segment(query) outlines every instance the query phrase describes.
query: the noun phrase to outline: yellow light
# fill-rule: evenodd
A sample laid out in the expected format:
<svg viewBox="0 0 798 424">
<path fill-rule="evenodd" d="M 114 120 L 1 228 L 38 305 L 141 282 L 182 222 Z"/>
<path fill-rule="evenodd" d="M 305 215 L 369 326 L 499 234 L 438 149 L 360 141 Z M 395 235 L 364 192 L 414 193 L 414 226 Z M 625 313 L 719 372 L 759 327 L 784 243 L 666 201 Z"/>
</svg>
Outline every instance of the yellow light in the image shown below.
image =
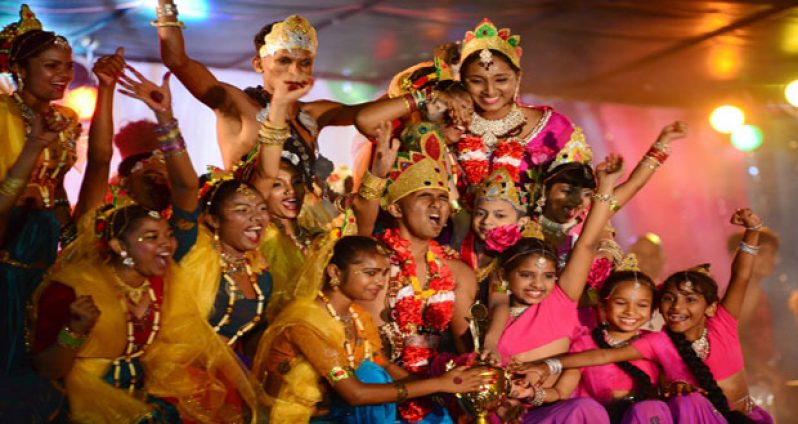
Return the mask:
<svg viewBox="0 0 798 424">
<path fill-rule="evenodd" d="M 89 120 L 93 115 L 97 98 L 97 92 L 96 88 L 90 87 L 80 87 L 70 91 L 65 96 L 64 101 L 64 105 L 76 111 L 80 120 Z"/>
<path fill-rule="evenodd" d="M 714 109 L 709 118 L 710 124 L 718 132 L 726 134 L 732 133 L 737 128 L 742 126 L 745 122 L 745 114 L 740 108 L 730 105 L 724 105 Z"/>
<path fill-rule="evenodd" d="M 708 65 L 710 74 L 715 78 L 721 80 L 729 80 L 738 77 L 742 66 L 742 61 L 740 55 L 739 47 L 728 45 L 719 45 L 713 47 L 707 57 Z"/>
<path fill-rule="evenodd" d="M 798 80 L 794 80 L 788 84 L 785 88 L 784 94 L 786 99 L 788 103 L 795 107 L 798 107 Z"/>
</svg>

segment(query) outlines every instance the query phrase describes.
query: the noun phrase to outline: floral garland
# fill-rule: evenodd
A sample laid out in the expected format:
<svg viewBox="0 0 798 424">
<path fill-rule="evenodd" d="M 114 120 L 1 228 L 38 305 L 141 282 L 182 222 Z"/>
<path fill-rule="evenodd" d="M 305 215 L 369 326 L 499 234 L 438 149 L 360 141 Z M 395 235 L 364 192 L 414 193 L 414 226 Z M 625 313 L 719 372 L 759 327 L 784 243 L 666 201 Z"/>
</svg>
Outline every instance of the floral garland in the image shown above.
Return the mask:
<svg viewBox="0 0 798 424">
<path fill-rule="evenodd" d="M 416 264 L 412 253 L 409 249 L 410 242 L 402 238 L 397 230 L 389 229 L 379 238 L 393 249 L 391 257 L 392 269 L 388 295 L 392 305 L 391 317 L 400 336 L 396 348 L 400 350 L 401 361 L 405 369 L 414 374 L 425 374 L 437 350 L 431 347 L 406 346 L 401 339 L 414 335 L 426 333 L 441 333 L 447 329 L 453 315 L 455 281 L 450 269 L 442 262 L 445 255 L 439 245 L 433 241 L 429 241 L 429 249 L 425 257 L 428 271 L 428 288 L 423 290 L 416 273 Z M 405 402 L 400 407 L 400 416 L 410 422 L 420 421 L 431 409 L 432 405 L 427 398 Z"/>
<path fill-rule="evenodd" d="M 463 170 L 465 180 L 470 184 L 475 185 L 481 183 L 484 177 L 494 170 L 502 168 L 508 171 L 514 182 L 520 182 L 520 168 L 525 150 L 525 144 L 517 138 L 500 139 L 493 150 L 485 143 L 482 137 L 469 134 L 461 139 L 456 146 L 458 161 Z"/>
</svg>

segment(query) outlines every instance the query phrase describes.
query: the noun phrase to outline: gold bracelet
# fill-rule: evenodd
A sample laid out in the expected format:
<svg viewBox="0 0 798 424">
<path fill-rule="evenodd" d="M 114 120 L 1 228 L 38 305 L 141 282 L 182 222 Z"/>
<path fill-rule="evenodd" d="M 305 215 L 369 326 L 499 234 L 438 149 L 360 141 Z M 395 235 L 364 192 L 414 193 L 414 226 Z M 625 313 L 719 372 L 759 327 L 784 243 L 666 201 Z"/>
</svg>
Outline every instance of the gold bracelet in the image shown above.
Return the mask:
<svg viewBox="0 0 798 424">
<path fill-rule="evenodd" d="M 181 21 L 163 21 L 153 20 L 151 23 L 152 26 L 157 28 L 166 27 L 174 27 L 184 29 L 186 28 L 186 25 Z"/>
<path fill-rule="evenodd" d="M 392 383 L 396 389 L 397 393 L 396 404 L 400 404 L 406 401 L 408 396 L 408 392 L 404 383 L 396 381 Z"/>
<path fill-rule="evenodd" d="M 8 197 L 15 197 L 23 191 L 26 186 L 28 181 L 23 179 L 9 176 L 7 176 L 0 185 L 0 195 Z"/>
<path fill-rule="evenodd" d="M 367 171 L 362 180 L 358 193 L 364 200 L 373 200 L 381 198 L 385 190 L 387 179 L 374 176 L 370 171 Z"/>
<path fill-rule="evenodd" d="M 641 162 L 645 162 L 648 161 L 649 163 L 645 165 L 651 170 L 654 171 L 662 164 L 657 159 L 651 156 L 646 155 Z"/>
<path fill-rule="evenodd" d="M 280 130 L 280 131 L 289 129 L 289 126 L 285 122 L 281 127 L 276 124 L 272 122 L 267 118 L 268 119 L 263 119 L 265 120 L 261 122 L 261 128 L 267 128 L 273 130 Z"/>
<path fill-rule="evenodd" d="M 619 244 L 615 241 L 611 239 L 605 239 L 600 241 L 598 247 L 597 252 L 607 252 L 611 256 L 614 263 L 620 263 L 623 259 L 623 251 Z"/>
</svg>

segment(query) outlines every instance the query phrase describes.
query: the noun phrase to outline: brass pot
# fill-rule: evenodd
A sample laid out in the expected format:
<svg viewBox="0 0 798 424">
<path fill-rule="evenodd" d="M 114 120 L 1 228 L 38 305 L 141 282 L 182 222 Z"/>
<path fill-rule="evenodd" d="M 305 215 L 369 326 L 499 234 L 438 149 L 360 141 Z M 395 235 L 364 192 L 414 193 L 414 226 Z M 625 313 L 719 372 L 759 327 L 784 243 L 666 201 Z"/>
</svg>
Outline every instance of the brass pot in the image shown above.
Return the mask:
<svg viewBox="0 0 798 424">
<path fill-rule="evenodd" d="M 511 391 L 511 381 L 504 369 L 482 362 L 477 362 L 469 369 L 477 369 L 481 370 L 481 375 L 493 377 L 494 382 L 491 384 L 482 384 L 476 392 L 458 393 L 456 395 L 460 403 L 466 410 L 477 418 L 476 424 L 484 424 L 488 423 L 486 417 L 497 410 L 502 404 Z"/>
</svg>

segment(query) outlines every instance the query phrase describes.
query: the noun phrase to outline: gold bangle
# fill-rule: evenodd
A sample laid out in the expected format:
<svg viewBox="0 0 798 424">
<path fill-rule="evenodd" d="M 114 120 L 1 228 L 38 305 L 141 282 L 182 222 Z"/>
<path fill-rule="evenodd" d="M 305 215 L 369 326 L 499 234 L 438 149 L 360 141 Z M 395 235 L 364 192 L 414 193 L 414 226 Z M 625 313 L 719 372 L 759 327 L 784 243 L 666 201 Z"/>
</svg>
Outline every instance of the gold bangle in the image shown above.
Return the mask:
<svg viewBox="0 0 798 424">
<path fill-rule="evenodd" d="M 152 26 L 157 28 L 166 27 L 174 27 L 184 29 L 186 28 L 186 25 L 181 21 L 163 21 L 153 20 L 151 23 Z"/>
<path fill-rule="evenodd" d="M 276 124 L 272 122 L 267 118 L 261 122 L 261 128 L 267 128 L 273 130 L 280 130 L 280 131 L 289 129 L 289 126 L 285 122 L 281 127 Z"/>
<path fill-rule="evenodd" d="M 614 263 L 620 263 L 623 259 L 623 253 L 622 249 L 619 244 L 615 241 L 611 239 L 605 239 L 600 241 L 598 247 L 597 252 L 607 252 L 611 256 Z"/>
<path fill-rule="evenodd" d="M 7 176 L 0 185 L 0 195 L 8 197 L 15 197 L 23 191 L 26 186 L 28 181 L 23 179 L 9 176 Z"/>
<path fill-rule="evenodd" d="M 398 404 L 402 403 L 406 401 L 408 396 L 408 392 L 406 387 L 404 383 L 396 381 L 392 383 L 396 389 L 397 393 L 396 403 Z"/>
<path fill-rule="evenodd" d="M 367 171 L 362 180 L 358 193 L 364 200 L 373 200 L 381 198 L 385 190 L 387 179 L 374 176 L 370 171 Z"/>
</svg>

